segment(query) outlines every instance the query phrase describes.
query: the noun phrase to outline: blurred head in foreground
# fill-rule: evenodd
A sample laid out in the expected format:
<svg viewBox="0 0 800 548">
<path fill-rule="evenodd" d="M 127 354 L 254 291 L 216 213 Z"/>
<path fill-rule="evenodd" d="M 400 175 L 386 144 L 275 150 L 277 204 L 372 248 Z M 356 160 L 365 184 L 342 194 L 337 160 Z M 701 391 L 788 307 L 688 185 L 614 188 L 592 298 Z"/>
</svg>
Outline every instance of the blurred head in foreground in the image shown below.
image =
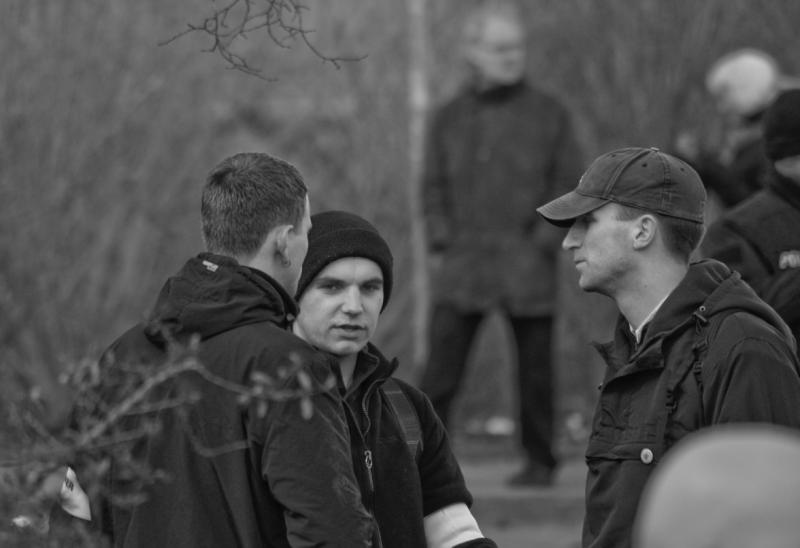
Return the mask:
<svg viewBox="0 0 800 548">
<path fill-rule="evenodd" d="M 797 548 L 800 544 L 800 434 L 796 431 L 765 424 L 739 424 L 719 427 L 702 431 L 686 438 L 664 461 L 651 478 L 642 498 L 634 531 L 634 547 L 642 548 Z"/>
</svg>

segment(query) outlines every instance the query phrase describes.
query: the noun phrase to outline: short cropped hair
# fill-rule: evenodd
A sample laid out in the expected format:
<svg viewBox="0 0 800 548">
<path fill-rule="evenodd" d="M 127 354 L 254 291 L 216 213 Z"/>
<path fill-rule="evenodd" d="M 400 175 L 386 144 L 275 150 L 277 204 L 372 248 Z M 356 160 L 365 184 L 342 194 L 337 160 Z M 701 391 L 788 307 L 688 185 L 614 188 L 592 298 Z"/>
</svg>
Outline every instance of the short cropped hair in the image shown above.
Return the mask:
<svg viewBox="0 0 800 548">
<path fill-rule="evenodd" d="M 650 214 L 657 218 L 662 232 L 665 245 L 668 251 L 680 259 L 688 263 L 691 255 L 698 246 L 704 234 L 704 224 L 663 215 L 639 208 L 618 204 L 617 219 L 625 221 L 633 220 L 645 214 Z"/>
<path fill-rule="evenodd" d="M 239 153 L 223 160 L 208 175 L 201 199 L 201 212 L 203 236 L 206 248 L 209 252 L 234 257 L 251 256 L 259 250 L 271 230 L 278 226 L 289 224 L 296 226 L 301 222 L 305 211 L 307 188 L 298 170 L 290 164 L 264 153 Z"/>
</svg>

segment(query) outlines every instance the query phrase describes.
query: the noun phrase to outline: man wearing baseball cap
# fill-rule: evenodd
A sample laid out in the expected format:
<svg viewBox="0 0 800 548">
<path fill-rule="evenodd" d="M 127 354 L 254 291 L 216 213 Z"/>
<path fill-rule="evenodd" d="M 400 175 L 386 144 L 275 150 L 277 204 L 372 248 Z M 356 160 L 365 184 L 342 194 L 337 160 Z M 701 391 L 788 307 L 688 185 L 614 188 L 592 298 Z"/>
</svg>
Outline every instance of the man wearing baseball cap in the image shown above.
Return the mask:
<svg viewBox="0 0 800 548">
<path fill-rule="evenodd" d="M 665 453 L 685 435 L 710 425 L 732 422 L 764 422 L 800 428 L 800 379 L 794 341 L 785 323 L 728 267 L 714 259 L 690 263 L 690 257 L 703 236 L 704 187 L 697 173 L 683 161 L 652 148 L 624 148 L 598 156 L 581 178 L 576 189 L 544 205 L 536 210 L 551 223 L 569 228 L 561 246 L 572 254 L 582 290 L 601 293 L 614 300 L 620 313 L 612 341 L 595 345 L 607 365 L 586 453 L 588 467 L 583 542 L 585 548 L 630 548 L 631 529 L 642 491 L 650 475 Z"/>
</svg>

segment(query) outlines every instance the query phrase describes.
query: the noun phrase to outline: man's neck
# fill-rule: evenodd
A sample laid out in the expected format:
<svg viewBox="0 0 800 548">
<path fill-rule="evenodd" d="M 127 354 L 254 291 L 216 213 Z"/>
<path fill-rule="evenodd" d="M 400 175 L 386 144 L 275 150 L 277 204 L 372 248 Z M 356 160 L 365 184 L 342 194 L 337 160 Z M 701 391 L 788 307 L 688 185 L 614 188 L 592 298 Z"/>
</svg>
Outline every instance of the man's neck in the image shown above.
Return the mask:
<svg viewBox="0 0 800 548">
<path fill-rule="evenodd" d="M 637 277 L 636 282 L 615 295 L 614 299 L 621 313 L 625 317 L 629 324 L 635 328 L 639 328 L 658 305 L 675 289 L 685 276 L 688 269 L 687 265 L 671 262 L 666 264 L 662 262 L 653 264 Z"/>
<path fill-rule="evenodd" d="M 345 388 L 349 388 L 352 382 L 357 361 L 358 354 L 351 354 L 339 358 L 340 371 Z"/>
</svg>

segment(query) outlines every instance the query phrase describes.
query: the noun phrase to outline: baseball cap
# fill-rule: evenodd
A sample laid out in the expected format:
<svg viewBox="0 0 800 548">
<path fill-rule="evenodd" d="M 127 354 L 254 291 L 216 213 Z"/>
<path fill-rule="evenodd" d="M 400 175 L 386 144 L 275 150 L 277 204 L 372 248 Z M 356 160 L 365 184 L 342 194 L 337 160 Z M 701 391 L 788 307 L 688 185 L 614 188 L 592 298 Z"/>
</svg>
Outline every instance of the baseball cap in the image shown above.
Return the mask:
<svg viewBox="0 0 800 548">
<path fill-rule="evenodd" d="M 630 147 L 611 151 L 595 159 L 581 178 L 576 189 L 537 208 L 537 212 L 554 225 L 561 226 L 570 226 L 574 219 L 611 202 L 697 223 L 703 223 L 706 194 L 702 181 L 696 171 L 682 160 L 653 148 Z"/>
</svg>

